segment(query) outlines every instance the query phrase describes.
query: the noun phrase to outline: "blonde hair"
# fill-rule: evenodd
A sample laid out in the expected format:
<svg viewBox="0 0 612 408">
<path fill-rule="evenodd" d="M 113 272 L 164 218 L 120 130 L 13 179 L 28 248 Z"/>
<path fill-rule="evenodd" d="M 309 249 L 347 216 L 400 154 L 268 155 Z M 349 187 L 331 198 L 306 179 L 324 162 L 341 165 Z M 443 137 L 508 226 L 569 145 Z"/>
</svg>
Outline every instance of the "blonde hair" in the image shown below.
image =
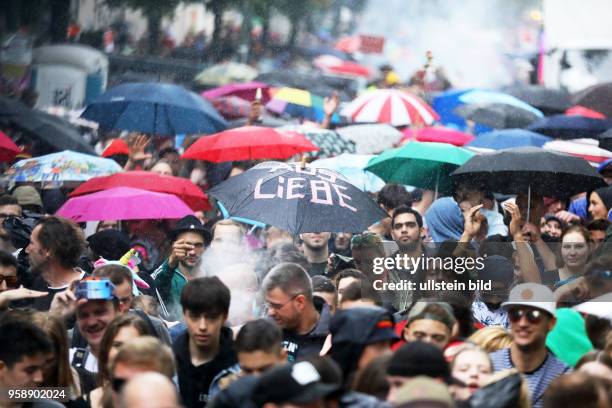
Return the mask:
<svg viewBox="0 0 612 408">
<path fill-rule="evenodd" d="M 475 344 L 487 352 L 490 353 L 501 349 L 508 348 L 512 345 L 512 338 L 510 333 L 501 326 L 490 326 L 481 329 L 472 334 L 467 340 L 470 342 Z"/>
<path fill-rule="evenodd" d="M 478 352 L 484 355 L 489 363 L 492 373 L 493 369 L 493 364 L 490 357 L 489 352 L 477 345 L 472 343 L 465 343 L 460 346 L 456 353 L 454 355 L 450 364 L 450 368 L 452 372 L 452 368 L 453 369 L 458 356 L 463 353 L 470 351 L 474 352 Z"/>
</svg>

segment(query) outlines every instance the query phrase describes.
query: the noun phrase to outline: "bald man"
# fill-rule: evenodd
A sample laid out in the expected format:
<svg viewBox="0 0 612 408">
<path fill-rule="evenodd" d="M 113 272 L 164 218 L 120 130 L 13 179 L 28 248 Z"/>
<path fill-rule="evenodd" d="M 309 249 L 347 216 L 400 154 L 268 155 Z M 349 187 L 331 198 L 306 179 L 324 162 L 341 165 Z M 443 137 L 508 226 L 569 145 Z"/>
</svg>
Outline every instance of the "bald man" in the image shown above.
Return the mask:
<svg viewBox="0 0 612 408">
<path fill-rule="evenodd" d="M 179 401 L 176 386 L 165 376 L 159 373 L 153 372 L 148 372 L 139 375 L 130 380 L 125 386 L 121 392 L 120 405 L 121 408 L 181 408 Z"/>
</svg>

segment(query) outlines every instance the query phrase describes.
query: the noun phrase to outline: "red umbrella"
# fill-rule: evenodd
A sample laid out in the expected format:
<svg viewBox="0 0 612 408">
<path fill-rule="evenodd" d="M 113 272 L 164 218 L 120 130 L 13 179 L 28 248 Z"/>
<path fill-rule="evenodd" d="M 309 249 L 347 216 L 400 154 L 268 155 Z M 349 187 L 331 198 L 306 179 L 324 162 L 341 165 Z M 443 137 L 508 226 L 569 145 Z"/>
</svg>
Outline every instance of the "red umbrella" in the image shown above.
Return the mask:
<svg viewBox="0 0 612 408">
<path fill-rule="evenodd" d="M 371 76 L 371 72 L 369 68 L 351 61 L 346 61 L 334 56 L 328 55 L 323 55 L 316 58 L 313 63 L 317 67 L 325 71 L 339 74 L 343 74 L 368 78 Z"/>
<path fill-rule="evenodd" d="M 410 140 L 416 140 L 422 142 L 435 142 L 451 144 L 457 146 L 462 146 L 474 140 L 474 136 L 470 134 L 449 128 L 440 126 L 435 126 L 433 127 L 428 127 L 417 129 L 412 129 L 408 128 L 403 131 L 404 136 L 401 141 L 403 143 Z"/>
<path fill-rule="evenodd" d="M 129 146 L 124 140 L 120 139 L 113 139 L 111 143 L 104 150 L 101 155 L 103 157 L 108 157 L 119 154 L 129 155 Z"/>
<path fill-rule="evenodd" d="M 17 154 L 21 152 L 19 148 L 4 132 L 0 131 L 0 162 L 8 162 L 14 159 Z"/>
<path fill-rule="evenodd" d="M 316 151 L 320 149 L 314 145 L 304 136 L 294 132 L 277 130 L 272 128 L 253 126 L 246 126 L 232 129 L 209 136 L 201 137 L 185 151 L 181 158 L 187 159 L 204 160 L 212 162 L 221 162 L 260 159 L 286 159 L 296 154 L 311 151 Z"/>
<path fill-rule="evenodd" d="M 585 106 L 576 105 L 566 110 L 565 114 L 572 116 L 582 116 L 595 119 L 606 119 L 605 115 L 595 110 L 584 107 Z"/>
<path fill-rule="evenodd" d="M 195 211 L 202 210 L 206 211 L 212 208 L 205 194 L 194 184 L 190 180 L 177 177 L 160 175 L 149 171 L 129 171 L 106 176 L 92 178 L 81 185 L 69 195 L 72 197 L 79 196 L 116 187 L 128 187 L 141 189 L 155 192 L 172 194 L 177 196 Z"/>
</svg>

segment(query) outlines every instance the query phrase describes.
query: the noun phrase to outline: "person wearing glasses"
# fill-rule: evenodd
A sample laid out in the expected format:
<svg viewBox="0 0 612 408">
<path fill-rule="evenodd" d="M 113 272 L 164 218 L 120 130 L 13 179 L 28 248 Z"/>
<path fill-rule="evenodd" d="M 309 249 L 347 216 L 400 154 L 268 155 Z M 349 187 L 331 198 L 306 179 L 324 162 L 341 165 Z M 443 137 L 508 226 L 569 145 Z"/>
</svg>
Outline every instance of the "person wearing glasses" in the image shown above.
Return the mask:
<svg viewBox="0 0 612 408">
<path fill-rule="evenodd" d="M 519 284 L 511 290 L 508 301 L 503 303 L 502 307 L 507 310 L 513 342 L 510 348 L 500 350 L 490 354 L 493 363 L 494 371 L 516 368 L 527 381 L 533 408 L 543 407 L 543 394 L 550 383 L 556 378 L 568 372 L 570 368 L 550 352 L 546 346 L 546 337 L 556 324 L 556 305 L 553 292 L 544 285 L 532 283 Z"/>
<path fill-rule="evenodd" d="M 47 295 L 47 293 L 27 289 L 20 285 L 17 273 L 18 264 L 16 258 L 9 253 L 0 250 L 0 311 L 6 310 L 10 305 L 11 302 L 25 299 L 30 299 Z"/>
<path fill-rule="evenodd" d="M 264 279 L 262 285 L 262 290 L 268 317 L 274 320 L 283 330 L 283 346 L 287 352 L 289 361 L 294 361 L 299 358 L 311 355 L 318 355 L 329 332 L 330 312 L 329 308 L 322 299 L 317 297 L 313 298 L 313 290 L 311 280 L 305 269 L 295 263 L 281 263 L 270 270 Z"/>
</svg>

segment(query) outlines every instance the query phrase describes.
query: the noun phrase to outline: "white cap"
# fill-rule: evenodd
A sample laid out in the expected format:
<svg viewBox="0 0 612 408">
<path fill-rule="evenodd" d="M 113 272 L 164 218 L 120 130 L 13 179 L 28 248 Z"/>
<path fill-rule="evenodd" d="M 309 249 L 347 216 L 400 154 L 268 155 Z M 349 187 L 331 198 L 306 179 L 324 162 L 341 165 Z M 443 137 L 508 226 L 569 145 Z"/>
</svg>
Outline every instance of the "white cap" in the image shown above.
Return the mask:
<svg viewBox="0 0 612 408">
<path fill-rule="evenodd" d="M 586 302 L 574 306 L 575 310 L 581 313 L 592 315 L 597 317 L 610 320 L 612 323 L 612 293 L 608 293 L 592 299 Z"/>
<path fill-rule="evenodd" d="M 539 309 L 547 312 L 553 316 L 555 316 L 556 308 L 556 304 L 553 292 L 547 287 L 541 284 L 529 283 L 526 283 L 515 286 L 511 291 L 507 302 L 502 303 L 502 308 L 506 309 L 512 306 L 527 306 Z"/>
</svg>

